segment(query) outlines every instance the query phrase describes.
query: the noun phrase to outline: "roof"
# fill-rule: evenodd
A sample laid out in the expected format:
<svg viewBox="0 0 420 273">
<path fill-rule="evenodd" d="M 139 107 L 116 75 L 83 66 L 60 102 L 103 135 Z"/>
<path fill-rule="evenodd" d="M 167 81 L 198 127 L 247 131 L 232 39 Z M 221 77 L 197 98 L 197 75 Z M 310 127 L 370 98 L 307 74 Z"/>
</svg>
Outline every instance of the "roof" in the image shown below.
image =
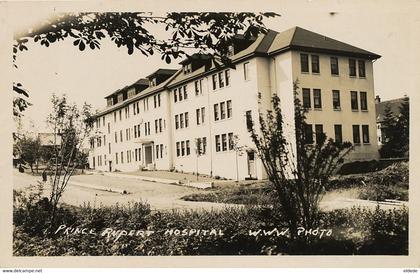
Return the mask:
<svg viewBox="0 0 420 273">
<path fill-rule="evenodd" d="M 141 85 L 148 86 L 149 84 L 149 83 L 148 79 L 142 78 L 138 80 L 137 81 L 130 85 L 128 85 L 120 89 L 118 89 L 112 93 L 106 96 L 105 98 L 108 98 L 112 96 L 130 88 L 137 85 Z"/>
<path fill-rule="evenodd" d="M 157 74 L 164 75 L 170 75 L 170 76 L 177 72 L 179 70 L 177 69 L 157 69 L 156 71 L 145 77 L 147 78 L 148 78 L 148 79 Z"/>
<path fill-rule="evenodd" d="M 308 30 L 298 27 L 292 28 L 277 34 L 268 52 L 270 54 L 285 50 L 292 49 L 314 51 L 359 57 L 370 59 L 376 59 L 382 57 L 379 55 L 374 53 L 351 45 Z"/>
<path fill-rule="evenodd" d="M 371 52 L 345 43 L 328 37 L 299 27 L 295 27 L 281 32 L 270 30 L 265 34 L 259 35 L 251 45 L 245 49 L 233 55 L 231 59 L 233 63 L 237 62 L 255 55 L 260 56 L 271 56 L 290 50 L 299 50 L 311 52 L 316 52 L 365 58 L 370 59 L 376 59 L 382 57 L 379 55 Z M 214 65 L 207 71 L 201 68 L 191 73 L 185 74 L 179 74 L 168 86 L 175 86 L 183 83 L 205 72 L 211 73 L 216 69 Z"/>
<path fill-rule="evenodd" d="M 399 116 L 400 112 L 400 107 L 404 101 L 405 97 L 401 98 L 386 101 L 380 102 L 375 104 L 376 114 L 377 119 L 377 123 L 379 123 L 383 122 L 385 110 L 387 106 L 389 106 L 391 111 L 393 112 L 395 116 Z"/>
<path fill-rule="evenodd" d="M 161 83 L 155 86 L 150 86 L 134 96 L 114 105 L 107 107 L 97 112 L 95 115 L 97 117 L 104 115 L 117 109 L 122 108 L 128 105 L 134 101 L 136 101 L 140 99 L 151 95 L 159 91 L 163 90 L 172 79 L 179 74 L 182 70 L 177 70 L 173 75 Z"/>
</svg>

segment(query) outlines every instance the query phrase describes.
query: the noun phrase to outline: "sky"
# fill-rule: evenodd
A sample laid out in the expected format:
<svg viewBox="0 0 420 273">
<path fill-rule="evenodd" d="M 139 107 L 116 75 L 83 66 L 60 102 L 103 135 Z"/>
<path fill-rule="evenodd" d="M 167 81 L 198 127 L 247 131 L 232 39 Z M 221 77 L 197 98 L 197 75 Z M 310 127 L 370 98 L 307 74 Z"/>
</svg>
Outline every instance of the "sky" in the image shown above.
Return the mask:
<svg viewBox="0 0 420 273">
<path fill-rule="evenodd" d="M 262 4 L 263 9 L 278 12 L 282 16 L 264 21 L 267 27 L 277 31 L 281 31 L 298 26 L 379 54 L 381 58 L 374 63 L 374 75 L 375 93 L 385 100 L 406 96 L 415 95 L 418 69 L 416 64 L 419 59 L 420 38 L 418 28 L 420 21 L 420 1 L 312 1 L 289 1 L 271 2 L 279 4 L 269 6 Z M 35 130 L 45 131 L 45 120 L 50 110 L 49 101 L 53 93 L 59 94 L 66 93 L 70 100 L 80 104 L 86 101 L 97 110 L 106 106 L 105 96 L 120 88 L 148 75 L 159 68 L 179 68 L 178 61 L 168 65 L 157 55 L 146 57 L 138 52 L 128 56 L 126 48 L 118 48 L 109 41 L 102 42 L 101 50 L 86 50 L 81 52 L 68 41 L 54 43 L 48 48 L 34 44 L 29 44 L 29 51 L 19 53 L 17 62 L 18 68 L 13 70 L 13 80 L 22 83 L 30 92 L 30 101 L 33 105 L 24 112 L 24 127 L 28 128 L 32 123 Z M 21 17 L 12 24 L 16 30 L 29 27 L 52 14 L 51 9 L 31 11 L 31 16 Z"/>
</svg>

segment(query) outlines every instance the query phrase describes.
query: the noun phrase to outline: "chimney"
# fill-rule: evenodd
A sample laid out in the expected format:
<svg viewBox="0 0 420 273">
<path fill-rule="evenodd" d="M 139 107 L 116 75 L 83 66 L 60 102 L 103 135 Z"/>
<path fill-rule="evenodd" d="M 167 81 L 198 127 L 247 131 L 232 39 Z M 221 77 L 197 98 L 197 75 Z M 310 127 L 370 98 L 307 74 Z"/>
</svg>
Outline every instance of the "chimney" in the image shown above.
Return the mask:
<svg viewBox="0 0 420 273">
<path fill-rule="evenodd" d="M 376 95 L 375 100 L 375 104 L 377 104 L 381 102 L 380 96 L 378 95 Z"/>
</svg>

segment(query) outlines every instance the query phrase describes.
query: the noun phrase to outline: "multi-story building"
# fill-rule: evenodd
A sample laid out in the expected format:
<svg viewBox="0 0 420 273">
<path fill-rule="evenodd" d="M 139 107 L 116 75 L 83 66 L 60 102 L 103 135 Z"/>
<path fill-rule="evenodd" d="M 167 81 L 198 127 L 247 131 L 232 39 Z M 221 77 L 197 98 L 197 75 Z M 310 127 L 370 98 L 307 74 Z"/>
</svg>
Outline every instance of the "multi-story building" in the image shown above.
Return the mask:
<svg viewBox="0 0 420 273">
<path fill-rule="evenodd" d="M 297 27 L 280 33 L 271 31 L 250 41 L 238 36 L 231 49 L 232 66 L 215 65 L 209 56 L 196 54 L 181 62 L 182 67 L 178 71 L 161 69 L 149 76 L 108 96 L 108 106 L 96 115 L 99 134 L 91 144 L 90 166 L 98 170 L 109 171 L 119 170 L 128 171 L 141 168 L 169 170 L 174 169 L 185 172 L 195 172 L 236 179 L 265 178 L 265 173 L 247 129 L 252 120 L 258 127 L 258 115 L 271 108 L 270 99 L 276 93 L 279 97 L 289 137 L 294 137 L 293 122 L 294 118 L 293 103 L 294 98 L 293 83 L 298 82 L 298 96 L 307 110 L 308 135 L 314 135 L 314 139 L 308 138 L 309 143 L 317 140 L 320 131 L 337 141 L 351 141 L 355 147 L 349 158 L 360 160 L 378 158 L 373 77 L 373 62 L 379 55 L 301 28 Z M 235 147 L 242 147 L 241 152 Z"/>
</svg>

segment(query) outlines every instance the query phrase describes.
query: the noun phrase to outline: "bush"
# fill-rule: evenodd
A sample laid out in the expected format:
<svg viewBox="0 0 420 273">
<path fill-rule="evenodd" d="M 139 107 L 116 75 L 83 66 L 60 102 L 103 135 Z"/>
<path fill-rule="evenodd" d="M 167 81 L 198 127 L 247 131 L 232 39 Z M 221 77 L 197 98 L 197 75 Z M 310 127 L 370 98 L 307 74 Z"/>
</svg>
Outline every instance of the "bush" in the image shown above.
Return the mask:
<svg viewBox="0 0 420 273">
<path fill-rule="evenodd" d="M 396 159 L 394 160 L 383 160 L 359 161 L 355 161 L 343 164 L 337 172 L 337 174 L 344 175 L 353 174 L 357 174 L 373 172 L 379 171 L 389 166 L 399 162 L 404 162 L 407 160 L 403 159 Z"/>
<path fill-rule="evenodd" d="M 119 205 L 95 208 L 88 204 L 78 207 L 61 206 L 56 217 L 68 227 L 77 227 L 97 230 L 95 234 L 75 234 L 71 235 L 48 233 L 42 232 L 48 225 L 48 209 L 40 197 L 17 203 L 14 207 L 14 232 L 13 251 L 16 256 L 97 255 L 105 256 L 112 255 L 262 255 L 287 254 L 313 254 L 317 255 L 336 254 L 408 254 L 408 209 L 386 211 L 378 209 L 373 211 L 357 208 L 321 213 L 318 222 L 319 228 L 330 228 L 334 231 L 331 237 L 302 237 L 293 241 L 285 236 L 249 236 L 249 230 L 263 229 L 268 231 L 276 228 L 280 230 L 287 226 L 275 205 L 267 207 L 259 206 L 228 207 L 215 211 L 152 211 L 149 205 L 142 203 L 134 203 L 124 206 Z M 157 232 L 145 237 L 137 236 L 122 236 L 116 242 L 113 237 L 108 241 L 101 233 L 107 228 L 130 230 L 152 230 Z M 174 229 L 223 230 L 224 236 L 167 236 L 164 231 Z"/>
</svg>

